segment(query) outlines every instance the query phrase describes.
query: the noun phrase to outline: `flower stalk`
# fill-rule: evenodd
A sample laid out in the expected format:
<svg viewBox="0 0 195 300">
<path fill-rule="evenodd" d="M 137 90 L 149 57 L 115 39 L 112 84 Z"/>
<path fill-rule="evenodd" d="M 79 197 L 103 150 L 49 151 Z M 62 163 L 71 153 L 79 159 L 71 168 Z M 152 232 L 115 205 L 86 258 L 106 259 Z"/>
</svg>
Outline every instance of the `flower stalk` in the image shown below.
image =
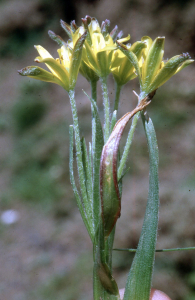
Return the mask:
<svg viewBox="0 0 195 300">
<path fill-rule="evenodd" d="M 104 142 L 106 143 L 107 139 L 108 140 L 110 132 L 110 105 L 108 93 L 107 82 L 107 77 L 104 77 L 100 78 L 101 82 L 102 92 L 104 108 Z"/>
<path fill-rule="evenodd" d="M 118 111 L 120 97 L 122 86 L 120 85 L 116 82 L 115 83 L 115 95 L 114 108 L 114 112 L 115 110 Z"/>
</svg>

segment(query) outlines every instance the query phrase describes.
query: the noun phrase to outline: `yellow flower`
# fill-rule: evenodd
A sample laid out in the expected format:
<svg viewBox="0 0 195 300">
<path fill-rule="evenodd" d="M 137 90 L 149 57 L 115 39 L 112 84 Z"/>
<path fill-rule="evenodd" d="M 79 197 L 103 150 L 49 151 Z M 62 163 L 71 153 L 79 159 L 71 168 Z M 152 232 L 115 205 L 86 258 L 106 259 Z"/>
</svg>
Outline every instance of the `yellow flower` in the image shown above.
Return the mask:
<svg viewBox="0 0 195 300">
<path fill-rule="evenodd" d="M 124 54 L 118 49 L 116 50 L 114 50 L 114 51 L 111 64 L 111 71 L 116 82 L 119 86 L 121 86 L 125 85 L 128 81 L 133 79 L 137 76 L 133 65 L 130 61 L 125 54 Z M 128 51 L 132 51 L 137 57 L 139 62 L 140 61 L 142 53 L 143 48 L 147 47 L 146 46 L 144 42 L 137 41 L 139 42 L 136 42 L 131 46 L 126 45 Z"/>
<path fill-rule="evenodd" d="M 47 50 L 40 46 L 35 46 L 40 56 L 39 56 L 34 60 L 39 63 L 44 63 L 48 68 L 51 71 L 49 72 L 39 67 L 35 66 L 30 66 L 18 71 L 20 75 L 26 76 L 40 80 L 55 83 L 62 86 L 66 91 L 70 91 L 70 90 L 74 89 L 76 82 L 79 70 L 82 54 L 82 48 L 87 34 L 85 30 L 81 31 L 80 27 L 74 37 L 72 43 L 65 44 L 62 39 L 51 32 L 49 32 L 50 36 L 53 36 L 53 39 L 57 41 L 62 47 L 56 51 L 58 51 L 59 58 L 56 59 L 55 60 Z"/>
<path fill-rule="evenodd" d="M 133 64 L 139 79 L 141 92 L 143 96 L 148 94 L 160 87 L 162 85 L 174 75 L 193 62 L 195 61 L 189 57 L 189 53 L 185 53 L 173 57 L 166 62 L 163 61 L 164 49 L 164 43 L 165 37 L 157 37 L 154 41 L 149 37 L 146 36 L 141 39 L 146 45 L 146 48 L 143 49 L 143 61 L 141 67 L 136 56 L 133 52 L 128 50 L 124 45 L 117 41 L 118 46 L 121 51 L 126 55 L 132 64 Z"/>
<path fill-rule="evenodd" d="M 62 27 L 70 38 L 70 39 L 68 42 L 70 46 L 72 42 L 74 44 L 77 39 L 78 33 L 82 33 L 85 30 L 84 26 L 80 26 L 79 29 L 73 20 L 71 23 L 71 26 L 62 20 L 60 22 Z M 82 60 L 81 61 L 79 72 L 90 82 L 93 81 L 98 81 L 99 79 L 99 78 L 93 70 Z M 87 31 L 89 29 L 87 28 L 86 28 Z"/>
<path fill-rule="evenodd" d="M 109 21 L 107 20 L 102 23 L 102 29 L 98 22 L 95 18 L 91 18 L 87 16 L 86 18 L 82 20 L 84 25 L 88 30 L 88 35 L 85 41 L 83 49 L 83 60 L 87 66 L 91 68 L 99 77 L 106 77 L 111 71 L 111 65 L 113 50 L 116 49 L 116 45 L 112 38 L 111 34 L 108 33 Z M 130 35 L 126 38 L 118 40 L 121 42 L 128 41 L 130 37 Z"/>
<path fill-rule="evenodd" d="M 87 30 L 87 36 L 84 44 L 83 49 L 82 59 L 80 67 L 80 73 L 89 81 L 97 81 L 101 77 L 106 77 L 111 71 L 111 64 L 113 52 L 116 47 L 115 41 L 117 38 L 121 42 L 125 42 L 129 40 L 130 36 L 123 39 L 119 39 L 123 34 L 121 30 L 118 34 L 118 28 L 116 25 L 109 35 L 108 30 L 110 25 L 110 21 L 108 20 L 103 21 L 101 27 L 96 19 L 88 16 L 82 19 L 83 25 L 78 28 L 74 21 L 69 25 L 61 20 L 61 25 L 66 32 L 70 38 L 69 43 L 73 42 L 78 37 L 75 37 L 79 29 L 81 33 L 83 30 Z"/>
</svg>

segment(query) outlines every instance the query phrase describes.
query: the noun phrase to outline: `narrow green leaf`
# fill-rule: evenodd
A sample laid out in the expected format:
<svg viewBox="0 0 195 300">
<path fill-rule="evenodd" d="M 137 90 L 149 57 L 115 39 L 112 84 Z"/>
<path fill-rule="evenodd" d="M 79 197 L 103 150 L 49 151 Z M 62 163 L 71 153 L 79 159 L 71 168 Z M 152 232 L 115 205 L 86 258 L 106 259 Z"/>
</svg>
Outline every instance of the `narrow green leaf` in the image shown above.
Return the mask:
<svg viewBox="0 0 195 300">
<path fill-rule="evenodd" d="M 87 218 L 91 234 L 90 236 L 95 236 L 95 230 L 93 224 L 94 224 L 93 215 L 90 205 L 88 203 L 88 195 L 87 195 L 85 179 L 84 173 L 84 169 L 82 157 L 81 143 L 80 138 L 79 126 L 77 112 L 75 99 L 74 95 L 75 95 L 74 89 L 69 91 L 69 96 L 70 100 L 72 113 L 73 119 L 74 130 L 76 151 L 77 171 L 78 171 L 79 182 L 82 200 L 83 201 L 83 205 Z"/>
<path fill-rule="evenodd" d="M 81 146 L 82 154 L 83 166 L 85 179 L 85 183 L 86 183 L 88 174 L 87 175 L 88 171 L 88 157 L 86 144 L 85 139 L 83 136 L 81 139 Z"/>
<path fill-rule="evenodd" d="M 73 163 L 74 159 L 73 154 L 73 143 L 74 145 L 73 138 L 74 132 L 73 125 L 70 125 L 69 128 L 69 145 L 70 143 L 69 150 L 69 164 L 70 180 L 73 190 L 77 203 L 79 210 L 83 220 L 91 239 L 93 239 L 93 237 L 87 218 L 87 216 L 84 209 L 81 198 L 77 189 L 74 177 Z"/>
<path fill-rule="evenodd" d="M 136 127 L 140 114 L 140 112 L 138 112 L 133 118 L 131 126 L 129 130 L 125 146 L 123 150 L 122 157 L 121 157 L 118 169 L 118 180 L 122 180 L 121 179 L 124 175 L 124 171 L 128 157 L 129 153 L 133 138 Z"/>
<path fill-rule="evenodd" d="M 89 143 L 89 147 L 88 162 L 88 171 L 89 181 L 89 185 L 88 185 L 91 192 L 91 196 L 92 195 L 90 199 L 93 200 L 93 182 L 92 167 L 92 146 L 90 142 Z"/>
<path fill-rule="evenodd" d="M 90 206 L 90 210 L 92 211 L 92 200 L 93 194 L 92 189 L 92 185 L 91 168 L 91 164 L 90 166 L 89 161 L 86 144 L 84 137 L 83 139 L 82 137 L 81 142 L 82 155 L 83 161 L 83 166 L 85 179 L 85 183 L 86 187 L 87 195 L 88 200 L 86 204 L 85 202 L 85 206 Z M 92 221 L 93 223 L 93 220 Z"/>
<path fill-rule="evenodd" d="M 91 101 L 92 117 L 92 148 L 93 168 L 93 215 L 95 227 L 96 231 L 98 226 L 100 213 L 100 191 L 99 182 L 100 162 L 102 150 L 104 143 L 102 126 L 101 123 L 97 106 L 96 102 L 90 97 L 89 97 L 85 91 L 83 91 L 89 99 Z"/>
<path fill-rule="evenodd" d="M 141 234 L 137 250 L 129 273 L 128 277 L 125 291 L 124 300 L 128 300 L 132 299 L 137 300 L 149 300 L 154 261 L 156 242 L 157 237 L 158 221 L 159 197 L 158 163 L 159 159 L 158 156 L 158 149 L 155 131 L 151 119 L 147 120 L 143 117 L 143 121 L 148 144 L 150 165 L 149 180 L 149 189 L 147 205 L 144 220 Z"/>
</svg>

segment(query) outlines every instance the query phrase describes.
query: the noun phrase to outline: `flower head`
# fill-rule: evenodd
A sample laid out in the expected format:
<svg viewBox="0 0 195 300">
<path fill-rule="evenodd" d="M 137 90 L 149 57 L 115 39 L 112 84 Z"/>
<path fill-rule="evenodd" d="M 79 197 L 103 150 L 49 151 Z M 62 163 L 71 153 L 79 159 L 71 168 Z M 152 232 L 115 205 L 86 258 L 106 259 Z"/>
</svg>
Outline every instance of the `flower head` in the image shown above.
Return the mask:
<svg viewBox="0 0 195 300">
<path fill-rule="evenodd" d="M 83 60 L 86 65 L 90 68 L 100 77 L 106 77 L 111 71 L 111 63 L 113 54 L 113 50 L 116 49 L 115 40 L 121 36 L 123 32 L 118 33 L 118 29 L 116 26 L 109 35 L 108 30 L 110 25 L 110 21 L 106 20 L 103 22 L 101 27 L 96 19 L 86 16 L 83 20 L 83 25 L 87 31 L 87 37 L 83 49 Z M 129 35 L 127 38 L 118 40 L 121 42 L 128 41 L 130 37 Z"/>
<path fill-rule="evenodd" d="M 86 30 L 84 25 L 79 27 L 76 25 L 75 21 L 72 21 L 70 26 L 69 24 L 68 24 L 62 20 L 60 22 L 62 27 L 70 38 L 70 39 L 68 42 L 70 46 L 72 42 L 74 45 L 76 38 L 77 40 L 77 33 L 80 32 L 84 31 Z M 82 60 L 81 60 L 79 72 L 90 82 L 93 81 L 98 81 L 99 79 L 98 75 Z M 87 37 L 88 39 L 88 35 L 87 33 Z"/>
<path fill-rule="evenodd" d="M 118 46 L 121 51 L 126 55 L 132 64 L 133 64 L 139 79 L 140 83 L 141 93 L 142 91 L 145 95 L 150 93 L 158 88 L 162 85 L 174 75 L 180 71 L 185 67 L 195 61 L 189 57 L 189 53 L 184 53 L 180 55 L 177 55 L 173 57 L 166 62 L 163 61 L 164 49 L 164 45 L 165 37 L 158 37 L 153 41 L 149 36 L 145 36 L 140 40 L 146 44 L 146 48 L 143 48 L 142 56 L 143 56 L 141 67 L 136 56 L 133 52 L 128 50 L 124 45 L 117 41 Z"/>
<path fill-rule="evenodd" d="M 49 72 L 37 66 L 33 66 L 27 67 L 19 71 L 20 75 L 26 76 L 40 80 L 55 83 L 61 85 L 64 89 L 68 91 L 74 89 L 76 82 L 80 66 L 81 61 L 83 44 L 85 40 L 87 32 L 83 28 L 83 31 L 79 28 L 75 33 L 72 43 L 66 43 L 58 36 L 53 33 L 54 32 L 49 31 L 49 36 L 56 40 L 61 47 L 58 51 L 59 58 L 54 59 L 48 51 L 41 46 L 35 46 L 39 54 L 38 58 L 35 58 L 35 62 L 41 63 L 45 63 L 45 64 L 51 72 Z"/>
<path fill-rule="evenodd" d="M 137 76 L 133 65 L 125 54 L 123 54 L 119 49 L 115 49 L 113 55 L 111 65 L 111 71 L 116 82 L 119 86 L 123 86 L 124 85 L 129 81 L 133 79 Z M 142 53 L 143 48 L 147 47 L 146 46 L 144 42 L 138 41 L 139 42 L 135 42 L 132 46 L 130 45 L 126 45 L 128 51 L 132 51 L 137 57 L 139 62 L 140 61 Z"/>
</svg>

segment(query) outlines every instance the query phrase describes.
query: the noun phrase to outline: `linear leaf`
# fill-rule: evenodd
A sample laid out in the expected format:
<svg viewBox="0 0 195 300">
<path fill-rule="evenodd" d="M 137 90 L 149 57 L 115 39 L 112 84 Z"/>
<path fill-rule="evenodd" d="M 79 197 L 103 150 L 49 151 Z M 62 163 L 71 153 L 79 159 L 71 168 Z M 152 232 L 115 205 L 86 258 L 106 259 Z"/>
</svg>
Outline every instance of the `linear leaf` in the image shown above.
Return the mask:
<svg viewBox="0 0 195 300">
<path fill-rule="evenodd" d="M 126 285 L 124 300 L 149 300 L 154 261 L 156 241 L 157 237 L 158 220 L 159 198 L 159 191 L 158 168 L 158 149 L 155 131 L 151 119 L 147 120 L 143 116 L 143 122 L 148 144 L 149 156 L 150 163 L 149 178 L 149 189 L 148 198 L 142 230 L 137 250 L 129 273 Z"/>
<path fill-rule="evenodd" d="M 78 207 L 85 225 L 91 238 L 92 240 L 93 238 L 87 218 L 82 202 L 81 198 L 77 189 L 74 177 L 73 162 L 74 161 L 73 154 L 73 138 L 74 132 L 73 125 L 70 125 L 69 128 L 69 144 L 70 142 L 69 151 L 69 164 L 70 180 L 73 190 L 77 203 Z"/>
<path fill-rule="evenodd" d="M 92 190 L 92 182 L 91 173 L 90 168 L 91 170 L 91 165 L 89 164 L 89 160 L 87 150 L 86 143 L 84 138 L 82 138 L 81 141 L 82 156 L 83 162 L 83 167 L 84 171 L 85 181 L 86 188 L 88 201 L 87 205 L 91 206 L 90 209 L 92 212 L 92 199 L 93 195 Z"/>
<path fill-rule="evenodd" d="M 96 231 L 98 226 L 99 221 L 100 209 L 100 191 L 99 182 L 100 162 L 102 150 L 104 144 L 103 133 L 102 127 L 100 119 L 96 102 L 90 97 L 89 97 L 85 91 L 84 92 L 91 102 L 92 114 L 92 148 L 93 168 L 93 215 L 95 226 Z"/>
</svg>

